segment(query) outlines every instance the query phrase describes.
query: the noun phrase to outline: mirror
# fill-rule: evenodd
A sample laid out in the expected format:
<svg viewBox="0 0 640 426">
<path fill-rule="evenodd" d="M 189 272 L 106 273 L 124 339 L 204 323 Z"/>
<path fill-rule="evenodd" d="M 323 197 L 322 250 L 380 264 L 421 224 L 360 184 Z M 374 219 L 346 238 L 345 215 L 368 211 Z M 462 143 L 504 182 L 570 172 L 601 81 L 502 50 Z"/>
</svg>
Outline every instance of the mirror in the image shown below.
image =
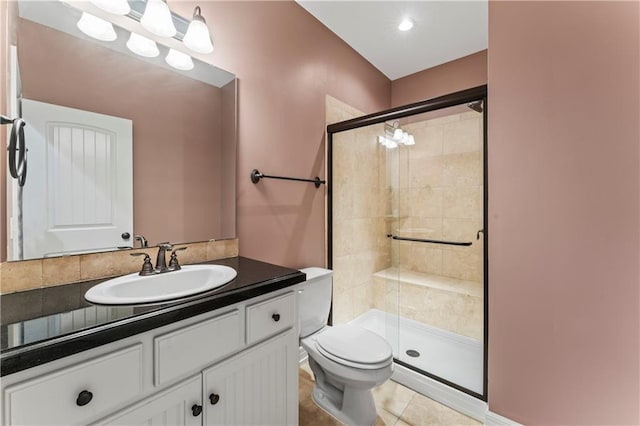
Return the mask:
<svg viewBox="0 0 640 426">
<path fill-rule="evenodd" d="M 143 235 L 150 246 L 166 241 L 182 243 L 235 238 L 236 80 L 234 75 L 193 58 L 194 70 L 179 73 L 164 62 L 168 48 L 159 44 L 160 55 L 152 60 L 137 56 L 124 47 L 130 32 L 114 25 L 118 37 L 115 42 L 103 42 L 86 37 L 76 26 L 82 12 L 58 0 L 42 1 L 25 1 L 10 4 L 10 24 L 16 47 L 10 47 L 12 89 L 8 95 L 9 115 L 24 117 L 28 172 L 23 188 L 7 174 L 7 261 L 121 249 L 141 246 L 134 236 Z M 93 120 L 107 119 L 124 125 L 124 136 L 109 125 L 95 124 Z M 90 117 L 71 120 L 51 109 L 77 117 Z M 129 133 L 130 145 L 120 145 Z M 123 216 L 123 221 L 117 223 L 115 218 Z M 35 129 L 42 120 L 42 130 Z"/>
</svg>

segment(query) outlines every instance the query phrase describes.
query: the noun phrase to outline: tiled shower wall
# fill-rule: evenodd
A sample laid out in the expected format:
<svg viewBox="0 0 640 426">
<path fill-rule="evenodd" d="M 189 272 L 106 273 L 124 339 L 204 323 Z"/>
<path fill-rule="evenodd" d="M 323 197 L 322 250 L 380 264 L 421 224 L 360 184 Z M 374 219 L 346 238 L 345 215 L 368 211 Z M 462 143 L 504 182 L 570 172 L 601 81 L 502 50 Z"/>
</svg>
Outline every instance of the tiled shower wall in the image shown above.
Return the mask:
<svg viewBox="0 0 640 426">
<path fill-rule="evenodd" d="M 369 309 L 374 308 L 478 339 L 482 338 L 483 310 L 482 284 L 483 272 L 483 235 L 478 242 L 475 235 L 483 226 L 483 199 L 482 114 L 467 111 L 447 116 L 405 125 L 404 129 L 415 135 L 416 145 L 388 151 L 377 143 L 377 137 L 384 133 L 382 124 L 333 134 L 333 217 L 334 323 L 347 322 Z M 471 247 L 444 246 L 420 243 L 391 242 L 386 236 L 390 232 L 403 236 L 473 242 Z M 327 124 L 360 116 L 358 111 L 328 96 L 327 101 Z M 399 281 L 397 272 L 385 273 L 394 264 L 407 271 Z"/>
<path fill-rule="evenodd" d="M 377 142 L 377 136 L 382 132 L 382 125 L 377 125 L 334 134 L 333 145 L 333 232 L 334 236 L 333 253 L 333 320 L 335 324 L 347 322 L 371 308 L 372 304 L 373 273 L 391 266 L 391 245 L 386 237 L 387 225 L 384 217 L 387 209 L 385 193 L 386 189 L 386 154 Z M 359 111 L 331 97 L 327 97 L 326 106 L 326 115 L 327 123 L 342 121 L 362 115 Z"/>
<path fill-rule="evenodd" d="M 477 240 L 477 232 L 483 228 L 483 161 L 482 114 L 470 111 L 405 125 L 404 129 L 414 135 L 417 144 L 399 149 L 399 177 L 393 180 L 393 206 L 398 205 L 396 232 L 401 235 L 429 239 L 465 242 L 472 242 L 471 247 L 401 242 L 395 245 L 394 259 L 399 261 L 400 267 L 414 271 L 481 283 L 483 279 L 483 235 Z"/>
</svg>

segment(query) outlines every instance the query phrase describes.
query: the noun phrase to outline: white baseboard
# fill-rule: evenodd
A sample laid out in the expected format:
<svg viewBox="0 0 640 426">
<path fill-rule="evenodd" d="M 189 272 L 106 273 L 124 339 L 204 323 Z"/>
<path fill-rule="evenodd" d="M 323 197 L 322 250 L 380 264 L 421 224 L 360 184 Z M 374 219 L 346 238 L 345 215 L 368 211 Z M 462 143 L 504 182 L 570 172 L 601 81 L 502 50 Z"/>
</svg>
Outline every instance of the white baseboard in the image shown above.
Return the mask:
<svg viewBox="0 0 640 426">
<path fill-rule="evenodd" d="M 463 392 L 457 390 L 439 382 L 400 365 L 394 364 L 393 380 L 419 393 L 481 422 L 484 422 L 488 408 L 487 403 Z"/>
<path fill-rule="evenodd" d="M 487 411 L 485 419 L 484 424 L 488 426 L 522 426 L 521 424 L 514 421 L 498 414 L 494 413 L 490 411 Z"/>
</svg>

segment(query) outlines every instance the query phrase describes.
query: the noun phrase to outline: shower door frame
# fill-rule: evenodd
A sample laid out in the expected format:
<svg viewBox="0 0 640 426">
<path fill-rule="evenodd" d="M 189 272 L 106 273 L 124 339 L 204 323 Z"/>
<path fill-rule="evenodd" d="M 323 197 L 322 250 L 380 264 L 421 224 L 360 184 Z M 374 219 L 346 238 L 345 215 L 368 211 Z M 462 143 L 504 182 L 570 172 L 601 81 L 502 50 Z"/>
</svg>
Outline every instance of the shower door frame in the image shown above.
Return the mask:
<svg viewBox="0 0 640 426">
<path fill-rule="evenodd" d="M 483 250 L 484 256 L 483 311 L 483 392 L 480 394 L 394 358 L 394 362 L 428 377 L 486 402 L 488 398 L 488 371 L 488 238 L 488 188 L 487 155 L 487 130 L 488 116 L 487 85 L 479 86 L 430 99 L 394 108 L 328 125 L 326 129 L 327 133 L 327 254 L 328 269 L 332 269 L 333 241 L 333 134 L 414 115 L 438 110 L 479 100 L 483 101 L 483 217 Z M 332 323 L 331 316 L 328 322 Z"/>
</svg>

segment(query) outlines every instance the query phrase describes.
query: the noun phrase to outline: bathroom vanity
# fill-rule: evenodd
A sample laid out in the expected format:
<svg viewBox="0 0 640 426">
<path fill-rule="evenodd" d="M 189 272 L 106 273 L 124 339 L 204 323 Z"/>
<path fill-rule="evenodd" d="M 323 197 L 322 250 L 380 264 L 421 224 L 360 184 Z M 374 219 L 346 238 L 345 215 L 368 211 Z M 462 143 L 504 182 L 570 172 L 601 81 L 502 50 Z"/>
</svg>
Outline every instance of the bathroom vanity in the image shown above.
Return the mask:
<svg viewBox="0 0 640 426">
<path fill-rule="evenodd" d="M 296 293 L 293 286 L 306 280 L 302 272 L 240 257 L 209 262 L 233 267 L 238 273 L 236 279 L 223 287 L 197 296 L 159 305 L 105 307 L 88 305 L 82 297 L 86 289 L 99 282 L 81 283 L 2 296 L 2 425 L 139 425 L 222 425 L 245 424 L 298 424 L 298 334 Z M 74 299 L 81 306 L 73 306 Z"/>
</svg>

